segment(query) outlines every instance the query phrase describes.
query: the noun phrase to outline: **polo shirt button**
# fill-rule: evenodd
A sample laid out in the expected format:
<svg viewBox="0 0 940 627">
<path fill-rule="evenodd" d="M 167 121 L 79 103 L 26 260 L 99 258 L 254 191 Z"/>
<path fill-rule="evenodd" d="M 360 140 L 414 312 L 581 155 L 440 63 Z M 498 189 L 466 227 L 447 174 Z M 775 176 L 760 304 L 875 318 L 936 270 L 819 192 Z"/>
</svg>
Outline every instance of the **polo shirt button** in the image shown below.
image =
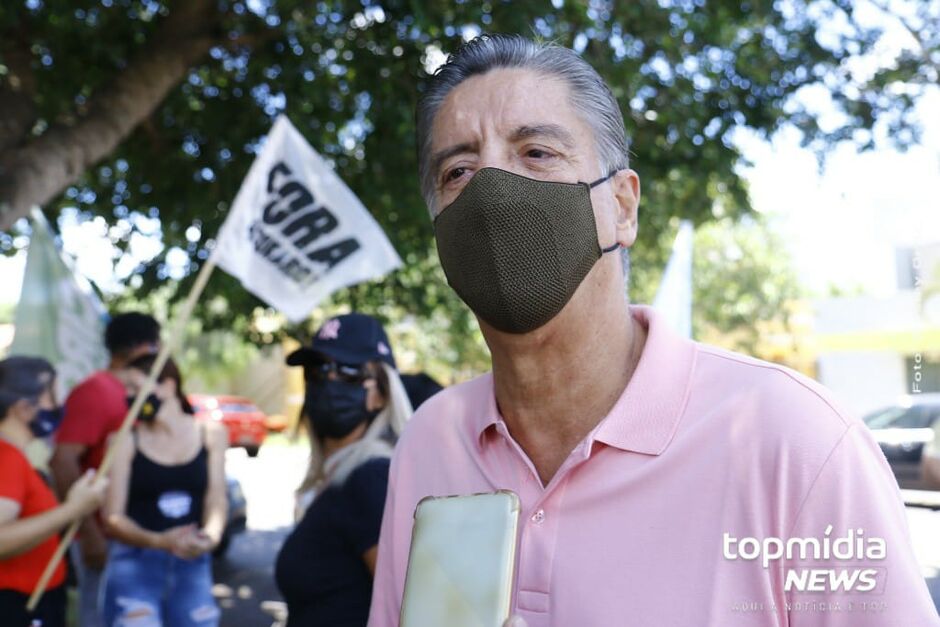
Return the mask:
<svg viewBox="0 0 940 627">
<path fill-rule="evenodd" d="M 544 521 L 545 517 L 545 513 L 543 509 L 540 509 L 532 515 L 531 520 L 534 524 L 539 525 Z"/>
</svg>

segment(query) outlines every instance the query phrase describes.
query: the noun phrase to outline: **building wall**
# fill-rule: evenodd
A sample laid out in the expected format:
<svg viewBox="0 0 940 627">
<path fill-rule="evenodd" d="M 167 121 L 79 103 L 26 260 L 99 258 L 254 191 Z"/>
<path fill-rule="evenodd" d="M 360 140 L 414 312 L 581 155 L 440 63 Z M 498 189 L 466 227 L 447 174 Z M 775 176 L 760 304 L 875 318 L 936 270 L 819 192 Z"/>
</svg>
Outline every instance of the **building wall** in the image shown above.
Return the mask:
<svg viewBox="0 0 940 627">
<path fill-rule="evenodd" d="M 12 343 L 14 332 L 14 324 L 0 324 L 0 357 L 6 356 Z"/>
<path fill-rule="evenodd" d="M 931 278 L 940 279 L 940 243 L 935 245 L 899 250 L 895 261 L 898 272 L 898 290 L 892 294 L 877 296 L 862 295 L 823 299 L 813 302 L 814 318 L 813 327 L 818 379 L 836 394 L 845 406 L 856 412 L 863 414 L 896 401 L 900 396 L 912 393 L 912 379 L 916 376 L 921 379 L 921 392 L 931 392 L 940 385 L 940 298 L 927 288 Z"/>
<path fill-rule="evenodd" d="M 830 353 L 818 356 L 818 379 L 832 391 L 839 402 L 850 411 L 860 416 L 897 401 L 898 397 L 904 393 L 907 385 L 904 356 L 898 353 L 886 351 L 849 351 Z"/>
</svg>

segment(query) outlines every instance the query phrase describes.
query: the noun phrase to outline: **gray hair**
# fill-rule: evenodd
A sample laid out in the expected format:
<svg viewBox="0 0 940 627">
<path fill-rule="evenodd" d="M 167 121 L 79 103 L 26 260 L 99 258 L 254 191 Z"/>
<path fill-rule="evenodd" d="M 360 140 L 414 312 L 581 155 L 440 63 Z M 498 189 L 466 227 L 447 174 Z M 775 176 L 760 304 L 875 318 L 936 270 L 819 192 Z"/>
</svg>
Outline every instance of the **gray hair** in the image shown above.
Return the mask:
<svg viewBox="0 0 940 627">
<path fill-rule="evenodd" d="M 431 132 L 437 112 L 450 92 L 465 80 L 475 75 L 482 75 L 495 68 L 513 68 L 528 69 L 546 76 L 559 78 L 568 86 L 573 97 L 572 104 L 592 130 L 602 175 L 629 167 L 629 149 L 623 117 L 617 101 L 609 87 L 593 67 L 572 50 L 550 42 L 533 41 L 518 35 L 481 35 L 462 45 L 431 77 L 418 103 L 416 113 L 416 133 L 421 191 L 429 210 L 435 215 L 435 173 L 431 171 Z M 624 276 L 629 276 L 629 249 L 622 248 Z"/>
</svg>

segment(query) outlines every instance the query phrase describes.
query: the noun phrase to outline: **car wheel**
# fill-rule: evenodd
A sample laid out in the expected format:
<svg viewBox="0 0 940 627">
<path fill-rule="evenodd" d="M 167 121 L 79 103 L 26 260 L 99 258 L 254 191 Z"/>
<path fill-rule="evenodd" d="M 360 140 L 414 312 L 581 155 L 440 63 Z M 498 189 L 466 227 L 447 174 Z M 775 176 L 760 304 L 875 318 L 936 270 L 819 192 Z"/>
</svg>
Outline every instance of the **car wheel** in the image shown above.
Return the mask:
<svg viewBox="0 0 940 627">
<path fill-rule="evenodd" d="M 260 446 L 254 445 L 252 446 L 246 446 L 244 447 L 249 457 L 254 458 L 258 456 Z"/>
</svg>

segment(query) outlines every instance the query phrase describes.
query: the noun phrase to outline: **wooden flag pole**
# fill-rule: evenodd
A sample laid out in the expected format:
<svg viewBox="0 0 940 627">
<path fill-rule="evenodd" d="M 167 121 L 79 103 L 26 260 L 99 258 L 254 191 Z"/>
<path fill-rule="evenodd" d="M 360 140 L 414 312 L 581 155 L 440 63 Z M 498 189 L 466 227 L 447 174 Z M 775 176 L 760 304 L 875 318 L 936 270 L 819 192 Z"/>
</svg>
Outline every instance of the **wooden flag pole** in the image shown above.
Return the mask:
<svg viewBox="0 0 940 627">
<path fill-rule="evenodd" d="M 110 442 L 96 475 L 95 482 L 106 476 L 113 462 L 114 455 L 118 445 L 129 433 L 134 424 L 146 398 L 152 392 L 159 374 L 168 360 L 172 346 L 182 337 L 186 324 L 216 265 L 214 249 L 201 268 L 173 327 L 168 341 L 163 343 L 160 349 L 146 380 L 137 395 L 114 438 Z M 78 530 L 82 520 L 78 520 L 72 523 L 62 538 L 56 551 L 48 563 L 27 603 L 26 609 L 30 612 L 34 611 L 46 589 L 51 578 Z"/>
</svg>

